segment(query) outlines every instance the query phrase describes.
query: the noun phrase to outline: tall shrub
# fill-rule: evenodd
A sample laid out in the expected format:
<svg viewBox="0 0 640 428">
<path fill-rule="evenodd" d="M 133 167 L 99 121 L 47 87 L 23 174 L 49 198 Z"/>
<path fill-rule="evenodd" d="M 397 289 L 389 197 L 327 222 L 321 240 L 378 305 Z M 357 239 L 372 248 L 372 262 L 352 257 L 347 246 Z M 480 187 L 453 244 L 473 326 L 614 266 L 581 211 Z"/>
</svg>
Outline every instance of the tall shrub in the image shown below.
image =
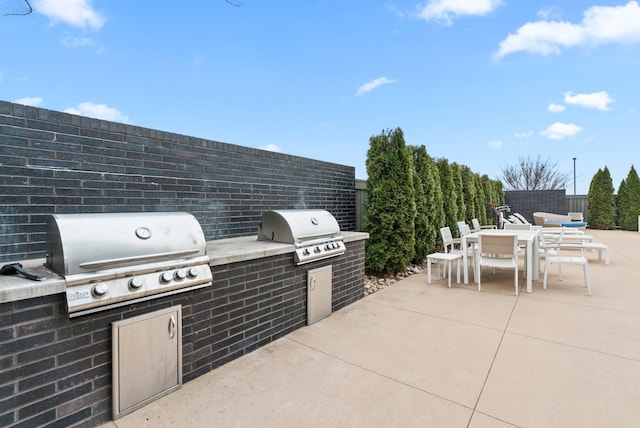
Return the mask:
<svg viewBox="0 0 640 428">
<path fill-rule="evenodd" d="M 598 229 L 615 229 L 616 211 L 614 192 L 612 181 L 608 168 L 605 166 L 604 170 L 598 170 L 592 179 L 588 194 L 588 202 L 589 210 L 587 222 L 591 228 Z"/>
<path fill-rule="evenodd" d="M 449 226 L 452 232 L 457 231 L 456 223 L 458 216 L 457 193 L 451 166 L 446 158 L 441 158 L 436 161 L 438 167 L 442 192 L 443 208 L 445 215 L 445 219 L 444 226 Z M 439 241 L 441 244 L 441 237 L 439 237 Z"/>
<path fill-rule="evenodd" d="M 622 181 L 619 188 L 617 205 L 618 209 L 618 223 L 621 229 L 626 230 L 638 230 L 638 217 L 640 214 L 640 179 L 634 167 L 632 165 L 626 179 Z"/>
<path fill-rule="evenodd" d="M 415 173 L 414 187 L 417 213 L 415 223 L 415 252 L 413 262 L 418 264 L 424 262 L 427 255 L 435 250 L 439 229 L 444 222 L 444 212 L 442 208 L 442 194 L 439 181 L 439 173 L 433 160 L 427 153 L 426 149 L 423 145 L 419 147 L 412 147 L 413 158 Z"/>
<path fill-rule="evenodd" d="M 469 225 L 472 218 L 477 217 L 476 207 L 477 197 L 477 190 L 475 184 L 475 179 L 474 174 L 468 166 L 463 165 L 459 167 L 462 189 L 463 198 L 466 210 L 464 218 L 460 218 L 460 220 L 465 220 Z"/>
<path fill-rule="evenodd" d="M 451 164 L 451 170 L 455 193 L 456 198 L 457 212 L 457 216 L 455 222 L 467 219 L 467 207 L 465 201 L 464 188 L 462 180 L 461 167 L 456 163 Z M 457 224 L 454 224 L 451 228 L 453 233 L 460 237 L 458 229 Z"/>
<path fill-rule="evenodd" d="M 370 138 L 370 147 L 367 153 L 366 167 L 368 175 L 366 209 L 363 227 L 371 236 L 366 242 L 365 261 L 368 268 L 375 273 L 394 273 L 405 269 L 413 258 L 415 241 L 414 224 L 416 209 L 414 192 L 413 163 L 400 127 L 392 131 L 388 130 Z"/>
</svg>

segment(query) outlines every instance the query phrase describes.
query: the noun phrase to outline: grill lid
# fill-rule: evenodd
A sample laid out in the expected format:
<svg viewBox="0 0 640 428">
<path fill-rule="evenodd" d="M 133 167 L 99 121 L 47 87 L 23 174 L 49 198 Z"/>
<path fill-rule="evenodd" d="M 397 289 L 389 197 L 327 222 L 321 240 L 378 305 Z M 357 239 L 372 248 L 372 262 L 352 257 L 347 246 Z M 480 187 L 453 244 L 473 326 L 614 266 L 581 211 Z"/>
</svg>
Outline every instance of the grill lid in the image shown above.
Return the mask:
<svg viewBox="0 0 640 428">
<path fill-rule="evenodd" d="M 328 240 L 332 238 L 340 238 L 340 228 L 337 221 L 328 211 L 311 209 L 300 209 L 296 210 L 278 210 L 264 211 L 262 214 L 262 222 L 259 227 L 258 234 L 258 240 L 279 242 L 300 245 L 305 245 L 312 241 L 321 241 Z"/>
<path fill-rule="evenodd" d="M 47 221 L 47 250 L 46 263 L 49 268 L 60 275 L 66 277 L 72 275 L 133 266 L 145 263 L 206 255 L 206 241 L 200 225 L 192 214 L 180 212 L 158 213 L 105 213 L 61 214 L 51 215 Z"/>
<path fill-rule="evenodd" d="M 258 240 L 294 244 L 296 248 L 293 261 L 298 265 L 344 254 L 346 250 L 338 223 L 334 217 L 326 210 L 300 209 L 298 210 L 281 210 L 263 211 L 262 222 L 259 227 L 258 234 Z"/>
</svg>

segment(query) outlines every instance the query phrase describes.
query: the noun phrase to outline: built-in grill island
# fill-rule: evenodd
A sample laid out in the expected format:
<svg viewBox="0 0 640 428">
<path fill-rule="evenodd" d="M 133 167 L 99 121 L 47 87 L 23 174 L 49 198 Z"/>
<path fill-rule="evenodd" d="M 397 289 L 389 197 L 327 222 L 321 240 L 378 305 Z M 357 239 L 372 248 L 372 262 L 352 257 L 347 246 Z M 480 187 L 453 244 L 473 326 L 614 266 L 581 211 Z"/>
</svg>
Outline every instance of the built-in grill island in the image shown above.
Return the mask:
<svg viewBox="0 0 640 428">
<path fill-rule="evenodd" d="M 242 236 L 205 240 L 202 227 L 190 213 L 178 212 L 103 213 L 59 214 L 46 216 L 46 258 L 22 260 L 24 270 L 41 275 L 42 281 L 34 281 L 20 275 L 0 276 L 0 315 L 9 314 L 11 322 L 6 328 L 13 340 L 5 384 L 13 396 L 11 411 L 15 421 L 38 421 L 42 413 L 28 413 L 47 406 L 61 424 L 84 420 L 86 426 L 121 417 L 178 388 L 197 377 L 326 316 L 364 297 L 364 261 L 365 233 L 341 230 L 335 218 L 326 210 L 261 210 L 262 217 Z M 48 397 L 33 397 L 34 390 L 47 392 L 50 384 L 61 390 Z"/>
<path fill-rule="evenodd" d="M 298 265 L 333 257 L 343 254 L 346 250 L 338 222 L 332 214 L 325 210 L 309 209 L 292 209 L 288 210 L 279 210 L 263 211 L 262 220 L 258 232 L 258 240 L 292 244 L 296 246 L 294 261 Z"/>
<path fill-rule="evenodd" d="M 201 227 L 196 218 L 189 213 L 179 212 L 157 213 L 96 213 L 51 215 L 47 222 L 47 243 L 46 266 L 66 280 L 66 301 L 69 318 L 128 304 L 212 285 L 212 276 L 206 251 L 206 241 Z"/>
</svg>

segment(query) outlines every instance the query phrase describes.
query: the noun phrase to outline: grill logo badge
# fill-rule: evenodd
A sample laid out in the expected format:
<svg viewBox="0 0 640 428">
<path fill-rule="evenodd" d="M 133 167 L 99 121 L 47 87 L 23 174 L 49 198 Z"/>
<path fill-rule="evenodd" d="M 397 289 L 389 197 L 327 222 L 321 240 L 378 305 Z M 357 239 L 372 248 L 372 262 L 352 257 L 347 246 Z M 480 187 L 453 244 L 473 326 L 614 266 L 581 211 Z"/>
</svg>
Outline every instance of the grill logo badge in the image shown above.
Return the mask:
<svg viewBox="0 0 640 428">
<path fill-rule="evenodd" d="M 90 292 L 88 291 L 67 291 L 67 297 L 69 301 L 71 301 L 80 299 L 89 298 L 90 296 Z"/>
<path fill-rule="evenodd" d="M 311 217 L 311 223 L 314 225 L 318 225 L 318 222 L 317 218 L 313 217 Z"/>
</svg>

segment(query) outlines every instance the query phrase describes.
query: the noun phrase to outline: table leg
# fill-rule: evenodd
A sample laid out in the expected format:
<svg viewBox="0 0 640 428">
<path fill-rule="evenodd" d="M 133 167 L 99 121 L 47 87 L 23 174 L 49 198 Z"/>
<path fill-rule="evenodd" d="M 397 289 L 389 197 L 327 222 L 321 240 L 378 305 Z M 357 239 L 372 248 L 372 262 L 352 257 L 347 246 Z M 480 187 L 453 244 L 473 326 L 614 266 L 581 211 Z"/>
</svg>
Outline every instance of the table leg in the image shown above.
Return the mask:
<svg viewBox="0 0 640 428">
<path fill-rule="evenodd" d="M 431 284 L 431 262 L 432 262 L 431 258 L 427 258 L 427 280 L 428 284 Z"/>
<path fill-rule="evenodd" d="M 464 285 L 468 284 L 469 280 L 468 276 L 468 260 L 467 251 L 465 251 L 467 244 L 466 240 L 466 236 L 462 236 L 461 241 L 461 248 L 464 250 L 462 251 L 463 263 Z"/>
<path fill-rule="evenodd" d="M 532 291 L 532 280 L 534 267 L 533 264 L 533 241 L 536 239 L 530 239 L 527 241 L 526 256 L 527 269 L 526 278 L 526 291 L 531 294 Z"/>
</svg>

